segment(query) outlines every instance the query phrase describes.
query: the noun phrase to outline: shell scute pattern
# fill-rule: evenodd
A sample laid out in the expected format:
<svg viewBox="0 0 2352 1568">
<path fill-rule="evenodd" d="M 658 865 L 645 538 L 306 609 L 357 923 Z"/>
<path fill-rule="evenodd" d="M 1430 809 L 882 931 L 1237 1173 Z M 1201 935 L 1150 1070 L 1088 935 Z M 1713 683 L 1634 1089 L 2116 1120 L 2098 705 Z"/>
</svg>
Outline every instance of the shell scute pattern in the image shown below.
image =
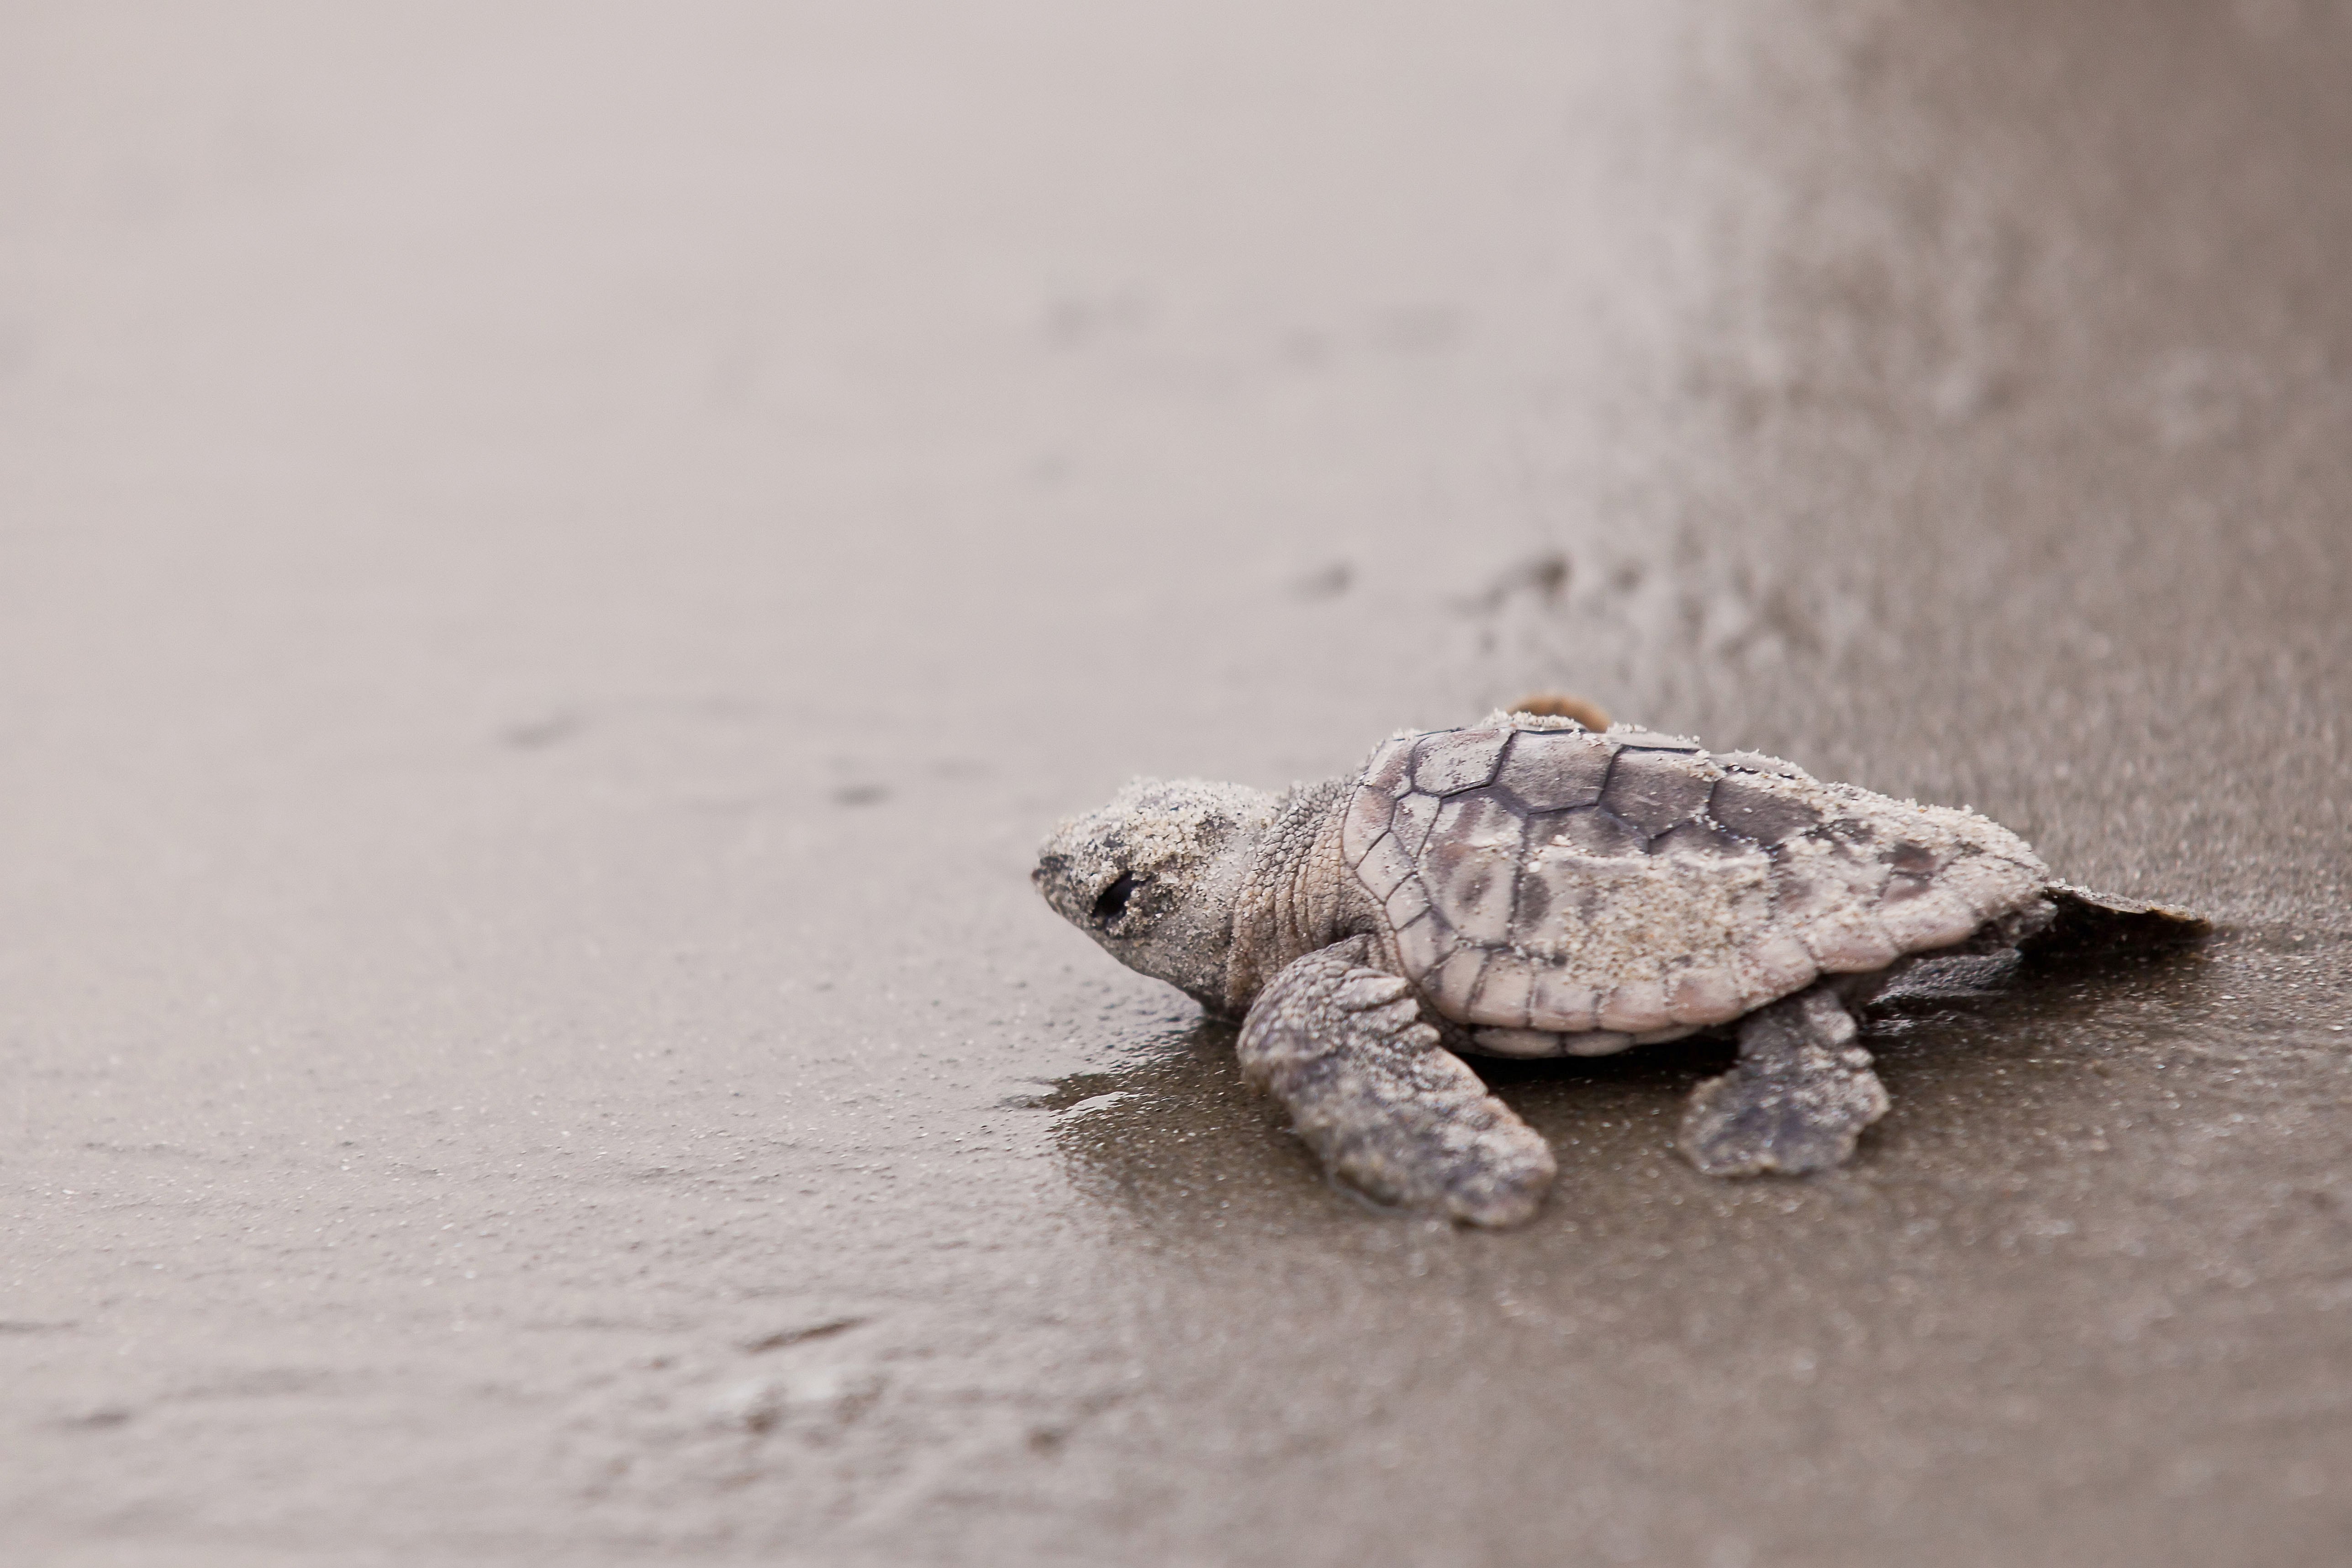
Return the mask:
<svg viewBox="0 0 2352 1568">
<path fill-rule="evenodd" d="M 1681 824 L 1696 821 L 1704 815 L 1719 772 L 1702 757 L 1682 752 L 1622 749 L 1612 764 L 1599 807 L 1642 832 L 1646 841 Z"/>
<path fill-rule="evenodd" d="M 1680 822 L 1663 832 L 1651 843 L 1654 852 L 1678 856 L 1726 858 L 1740 858 L 1757 853 L 1757 845 L 1702 819 Z"/>
<path fill-rule="evenodd" d="M 1697 1027 L 1727 1022 L 1748 1010 L 1745 990 L 1737 973 L 1726 967 L 1692 967 L 1684 968 L 1674 979 L 1667 996 L 1667 1009 L 1673 1022 Z"/>
<path fill-rule="evenodd" d="M 1391 829 L 1400 848 L 1409 858 L 1417 860 L 1444 804 L 1440 798 L 1413 792 L 1395 803 Z"/>
<path fill-rule="evenodd" d="M 1646 853 L 1649 840 L 1638 828 L 1598 805 L 1565 812 L 1545 824 L 1549 831 L 1540 842 L 1594 858 L 1633 857 Z"/>
<path fill-rule="evenodd" d="M 1433 970 L 1453 946 L 1452 934 L 1438 918 L 1425 911 L 1419 916 L 1396 929 L 1395 942 L 1402 967 L 1408 976 L 1424 975 Z"/>
<path fill-rule="evenodd" d="M 1530 1003 L 1529 1021 L 1541 1017 L 1551 1030 L 1565 1032 L 1581 1032 L 1597 1029 L 1600 995 L 1591 982 L 1562 967 L 1547 965 L 1535 967 Z"/>
<path fill-rule="evenodd" d="M 1450 798 L 1439 812 L 1416 866 L 1436 908 L 1457 932 L 1474 942 L 1495 947 L 1509 941 L 1527 819 L 1504 800 L 1491 794 L 1478 793 Z"/>
<path fill-rule="evenodd" d="M 1974 908 L 1949 894 L 1937 888 L 1897 901 L 1896 892 L 1891 888 L 1881 912 L 1881 922 L 1889 938 L 1901 951 L 1911 952 L 1943 946 L 1962 940 L 1982 922 Z"/>
<path fill-rule="evenodd" d="M 1736 835 L 1759 844 L 1775 844 L 1818 826 L 1823 818 L 1817 806 L 1771 780 L 1777 776 L 1734 773 L 1718 781 L 1711 794 L 1708 813 L 1715 822 Z"/>
<path fill-rule="evenodd" d="M 1412 784 L 1418 791 L 1444 796 L 1483 787 L 1493 781 L 1503 751 L 1511 737 L 1509 732 L 1479 729 L 1443 732 L 1427 737 L 1415 748 L 1412 770 Z"/>
<path fill-rule="evenodd" d="M 1526 732 L 1513 740 L 1495 782 L 1530 813 L 1541 813 L 1598 804 L 1616 747 L 1609 744 L 1595 745 L 1587 731 Z"/>
<path fill-rule="evenodd" d="M 1360 883 L 1377 899 L 1384 900 L 1400 886 L 1412 880 L 1412 861 L 1391 835 L 1384 835 L 1369 849 L 1352 872 Z"/>
<path fill-rule="evenodd" d="M 1529 1017 L 1535 977 L 1535 967 L 1507 952 L 1494 955 L 1470 1003 L 1474 1013 L 1499 1028 L 1523 1029 Z"/>
<path fill-rule="evenodd" d="M 1429 988 L 1442 995 L 1468 998 L 1475 995 L 1484 974 L 1490 963 L 1500 961 L 1503 956 L 1484 946 L 1465 942 L 1455 947 L 1441 964 L 1429 982 Z"/>
<path fill-rule="evenodd" d="M 1670 1021 L 1664 985 L 1661 976 L 1643 974 L 1627 979 L 1608 995 L 1599 1009 L 1599 1026 L 1605 1030 L 1632 1033 L 1654 1030 Z"/>
<path fill-rule="evenodd" d="M 1412 789 L 1410 774 L 1414 747 L 1419 737 L 1412 734 L 1394 736 L 1377 748 L 1364 768 L 1361 784 L 1368 789 L 1393 797 L 1403 794 Z"/>
<path fill-rule="evenodd" d="M 1416 878 L 1407 874 L 1383 900 L 1382 907 L 1392 928 L 1401 928 L 1431 912 L 1430 902 L 1422 884 Z M 1441 919 L 1435 924 L 1442 936 L 1451 936 L 1451 927 Z"/>
<path fill-rule="evenodd" d="M 1823 785 L 1798 767 L 1754 753 L 1707 754 L 1695 741 L 1625 727 L 1594 734 L 1570 721 L 1514 715 L 1474 727 L 1391 738 L 1368 762 L 1342 835 L 1357 877 L 1377 905 L 1400 970 L 1438 1009 L 1507 1054 L 1594 1054 L 1727 1021 L 1831 973 L 1881 967 L 1903 954 L 1948 945 L 2039 896 L 2049 874 L 2021 841 L 1974 813 L 1895 800 L 1848 786 Z"/>
</svg>

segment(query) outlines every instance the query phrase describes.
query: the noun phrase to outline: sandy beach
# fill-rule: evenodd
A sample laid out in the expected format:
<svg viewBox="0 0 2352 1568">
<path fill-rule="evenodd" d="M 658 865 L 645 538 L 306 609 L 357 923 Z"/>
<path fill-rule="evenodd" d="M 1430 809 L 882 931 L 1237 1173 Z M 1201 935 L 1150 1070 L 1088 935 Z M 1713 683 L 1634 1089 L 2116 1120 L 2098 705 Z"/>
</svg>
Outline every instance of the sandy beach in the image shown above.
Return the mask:
<svg viewBox="0 0 2352 1568">
<path fill-rule="evenodd" d="M 2341 5 L 257 5 L 0 7 L 0 1559 L 29 1565 L 1018 1564 L 2336 1565 L 2352 1553 L 2352 13 Z M 2026 835 L 2062 876 L 2210 914 L 2218 936 L 2168 960 L 2039 972 L 1994 1002 L 1895 1019 L 1869 1040 L 1895 1104 L 1847 1168 L 1800 1180 L 1703 1178 L 1672 1147 L 1684 1094 L 1727 1059 L 1706 1041 L 1490 1074 L 1560 1155 L 1560 1183 L 1533 1224 L 1489 1234 L 1380 1211 L 1328 1186 L 1275 1105 L 1240 1085 L 1232 1031 L 1061 924 L 1027 883 L 1040 838 L 1138 774 L 1283 785 L 1350 771 L 1394 728 L 1456 724 L 1541 689 L 1900 796 L 1976 807 Z"/>
</svg>

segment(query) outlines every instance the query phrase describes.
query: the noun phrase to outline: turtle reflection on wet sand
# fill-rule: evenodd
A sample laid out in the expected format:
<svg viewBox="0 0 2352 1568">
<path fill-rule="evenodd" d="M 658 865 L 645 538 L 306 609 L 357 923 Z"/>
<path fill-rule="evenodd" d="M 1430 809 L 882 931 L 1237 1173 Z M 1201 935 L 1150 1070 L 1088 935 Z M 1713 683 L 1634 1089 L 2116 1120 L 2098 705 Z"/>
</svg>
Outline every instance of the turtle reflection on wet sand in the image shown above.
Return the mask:
<svg viewBox="0 0 2352 1568">
<path fill-rule="evenodd" d="M 1353 775 L 1272 793 L 1223 782 L 1139 780 L 1101 810 L 1064 822 L 1045 844 L 1033 877 L 1052 906 L 1129 967 L 1178 987 L 1213 1013 L 1239 1019 L 1243 1073 L 1288 1107 L 1298 1131 L 1334 1175 L 1377 1199 L 1502 1227 L 1531 1217 L 1557 1173 L 1549 1146 L 1485 1087 L 1461 1057 L 1594 1056 L 1703 1032 L 1737 1033 L 1737 1065 L 1694 1092 L 1679 1141 L 1693 1164 L 1712 1176 L 1806 1172 L 1840 1165 L 1889 1102 L 1859 1041 L 1854 1012 L 1874 1003 L 1975 995 L 2000 988 L 2018 967 L 2021 946 L 2070 929 L 2162 944 L 2203 933 L 2194 915 L 2058 883 L 2022 839 L 1976 812 L 1891 799 L 1752 752 L 1707 753 L 1694 741 L 1622 725 L 1595 730 L 1565 715 L 1514 711 L 1464 728 L 1393 736 Z"/>
</svg>

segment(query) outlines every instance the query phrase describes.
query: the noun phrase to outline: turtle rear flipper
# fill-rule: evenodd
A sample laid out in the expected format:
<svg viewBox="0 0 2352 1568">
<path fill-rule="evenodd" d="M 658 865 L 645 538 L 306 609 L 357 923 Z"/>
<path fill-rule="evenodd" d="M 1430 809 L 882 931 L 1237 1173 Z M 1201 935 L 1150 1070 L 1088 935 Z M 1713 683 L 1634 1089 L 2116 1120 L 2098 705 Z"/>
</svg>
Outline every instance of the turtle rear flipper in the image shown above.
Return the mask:
<svg viewBox="0 0 2352 1568">
<path fill-rule="evenodd" d="M 1680 1136 L 1681 1148 L 1697 1168 L 1708 1176 L 1795 1175 L 1837 1166 L 1851 1157 L 1860 1133 L 1887 1112 L 1890 1101 L 1859 1040 L 1854 1020 L 1831 982 L 1817 985 L 1748 1015 L 1739 1025 L 1739 1058 L 1733 1071 L 1700 1085 L 1691 1095 Z"/>
<path fill-rule="evenodd" d="M 2038 956 L 2053 953 L 2094 954 L 2105 951 L 2147 950 L 2186 946 L 2205 938 L 2213 930 L 2210 919 L 2180 908 L 2091 890 L 2073 884 L 2053 882 L 2046 891 L 2055 914 L 2051 925 L 2031 942 Z"/>
</svg>

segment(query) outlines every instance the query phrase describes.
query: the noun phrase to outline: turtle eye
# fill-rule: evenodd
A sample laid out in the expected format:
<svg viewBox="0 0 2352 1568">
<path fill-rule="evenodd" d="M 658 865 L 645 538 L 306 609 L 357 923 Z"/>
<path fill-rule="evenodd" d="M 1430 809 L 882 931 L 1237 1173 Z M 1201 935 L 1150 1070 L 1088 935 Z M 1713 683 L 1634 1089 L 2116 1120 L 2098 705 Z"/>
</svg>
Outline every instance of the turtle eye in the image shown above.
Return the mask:
<svg viewBox="0 0 2352 1568">
<path fill-rule="evenodd" d="M 1138 884 L 1138 880 L 1131 872 L 1123 872 L 1093 901 L 1092 915 L 1097 922 L 1106 925 L 1114 922 L 1125 914 L 1131 897 Z"/>
</svg>

